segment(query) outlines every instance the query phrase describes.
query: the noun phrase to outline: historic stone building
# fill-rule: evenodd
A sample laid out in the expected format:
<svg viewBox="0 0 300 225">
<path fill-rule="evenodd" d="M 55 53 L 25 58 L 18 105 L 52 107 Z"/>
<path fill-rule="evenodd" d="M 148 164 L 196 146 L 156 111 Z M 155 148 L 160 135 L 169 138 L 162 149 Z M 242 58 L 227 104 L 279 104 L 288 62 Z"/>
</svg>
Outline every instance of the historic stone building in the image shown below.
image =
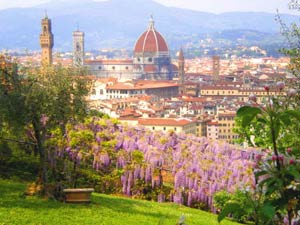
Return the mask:
<svg viewBox="0 0 300 225">
<path fill-rule="evenodd" d="M 171 59 L 167 43 L 161 34 L 155 29 L 154 25 L 154 21 L 151 16 L 147 30 L 144 32 L 142 34 L 137 40 L 134 47 L 133 58 L 132 60 L 89 60 L 85 61 L 85 64 L 89 69 L 92 74 L 102 78 L 114 77 L 123 80 L 129 79 L 140 80 L 138 79 L 147 80 L 172 80 L 173 78 L 178 76 L 178 70 L 177 66 L 171 63 Z"/>
<path fill-rule="evenodd" d="M 41 24 L 42 28 L 42 32 L 40 35 L 40 43 L 42 50 L 42 65 L 51 65 L 52 63 L 52 50 L 54 43 L 54 42 L 51 25 L 51 21 L 46 14 L 44 19 L 43 17 Z"/>
<path fill-rule="evenodd" d="M 76 66 L 83 66 L 84 60 L 84 32 L 79 31 L 79 29 L 76 30 L 78 31 L 74 31 L 73 34 L 73 65 Z"/>
<path fill-rule="evenodd" d="M 168 47 L 166 42 L 162 35 L 155 29 L 154 25 L 154 21 L 151 16 L 149 23 L 148 29 L 139 37 L 134 47 L 133 66 L 134 64 L 133 71 L 137 79 L 156 80 L 171 80 L 177 72 L 177 68 L 171 63 L 171 60 Z"/>
</svg>

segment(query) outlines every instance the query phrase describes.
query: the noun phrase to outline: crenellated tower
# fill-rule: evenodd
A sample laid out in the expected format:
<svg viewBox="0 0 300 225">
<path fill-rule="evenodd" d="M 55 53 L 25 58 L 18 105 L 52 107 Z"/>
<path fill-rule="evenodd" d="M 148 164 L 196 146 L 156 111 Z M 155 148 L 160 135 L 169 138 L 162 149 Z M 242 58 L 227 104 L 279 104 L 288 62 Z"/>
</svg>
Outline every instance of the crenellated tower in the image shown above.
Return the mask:
<svg viewBox="0 0 300 225">
<path fill-rule="evenodd" d="M 51 25 L 51 21 L 46 14 L 44 19 L 43 17 L 41 24 L 42 26 L 42 31 L 40 35 L 40 43 L 42 50 L 42 65 L 51 65 L 52 63 L 52 49 L 54 44 L 53 33 L 52 35 Z"/>
</svg>

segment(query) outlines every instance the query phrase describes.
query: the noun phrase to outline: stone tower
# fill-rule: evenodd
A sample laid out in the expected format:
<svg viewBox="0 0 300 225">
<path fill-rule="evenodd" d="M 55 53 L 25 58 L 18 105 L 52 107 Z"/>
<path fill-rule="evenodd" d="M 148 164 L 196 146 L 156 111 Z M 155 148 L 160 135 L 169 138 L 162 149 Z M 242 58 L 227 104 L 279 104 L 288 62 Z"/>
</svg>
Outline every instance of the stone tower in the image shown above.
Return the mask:
<svg viewBox="0 0 300 225">
<path fill-rule="evenodd" d="M 212 74 L 214 79 L 217 80 L 219 76 L 220 72 L 220 57 L 218 56 L 213 56 L 212 59 L 213 62 L 212 71 L 213 69 Z"/>
<path fill-rule="evenodd" d="M 40 35 L 40 43 L 42 50 L 42 65 L 51 65 L 52 63 L 52 50 L 54 43 L 53 36 L 51 28 L 51 21 L 46 14 L 44 19 L 43 17 L 41 24 L 42 26 L 42 32 Z"/>
<path fill-rule="evenodd" d="M 82 32 L 77 29 L 77 31 L 74 31 L 73 34 L 73 65 L 76 66 L 83 66 L 84 62 L 84 32 Z"/>
<path fill-rule="evenodd" d="M 185 74 L 184 70 L 185 62 L 184 58 L 183 51 L 181 48 L 178 55 L 178 76 L 180 84 L 183 84 L 185 80 Z"/>
</svg>

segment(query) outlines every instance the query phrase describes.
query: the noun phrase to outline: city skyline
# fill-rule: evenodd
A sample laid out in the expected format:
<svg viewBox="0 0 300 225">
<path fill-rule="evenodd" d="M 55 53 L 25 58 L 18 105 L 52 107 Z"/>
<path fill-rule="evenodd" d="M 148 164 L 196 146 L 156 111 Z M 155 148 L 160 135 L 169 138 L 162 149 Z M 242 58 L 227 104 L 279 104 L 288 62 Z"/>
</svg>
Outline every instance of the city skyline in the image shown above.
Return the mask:
<svg viewBox="0 0 300 225">
<path fill-rule="evenodd" d="M 238 11 L 244 12 L 246 11 L 275 13 L 278 8 L 280 13 L 299 14 L 299 12 L 290 10 L 288 8 L 288 0 L 267 0 L 263 1 L 259 0 L 255 0 L 244 2 L 239 1 L 241 0 L 213 0 L 208 2 L 204 0 L 153 0 L 159 3 L 167 6 L 174 7 L 189 9 L 206 12 L 219 13 Z M 18 7 L 29 7 L 34 6 L 52 1 L 50 0 L 29 0 L 25 1 L 21 0 L 1 0 L 0 5 L 0 10 L 9 8 Z M 93 0 L 96 1 L 107 1 L 105 0 Z M 71 1 L 69 0 L 59 0 L 62 1 Z M 87 1 L 85 0 L 75 0 L 78 1 Z"/>
</svg>

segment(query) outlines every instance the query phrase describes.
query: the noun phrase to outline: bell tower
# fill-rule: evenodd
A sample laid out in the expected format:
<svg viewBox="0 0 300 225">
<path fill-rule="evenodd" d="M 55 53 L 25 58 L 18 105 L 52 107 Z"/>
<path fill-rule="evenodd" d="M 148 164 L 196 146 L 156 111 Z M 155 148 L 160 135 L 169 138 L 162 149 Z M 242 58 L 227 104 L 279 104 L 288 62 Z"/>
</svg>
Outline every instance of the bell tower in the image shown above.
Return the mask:
<svg viewBox="0 0 300 225">
<path fill-rule="evenodd" d="M 184 82 L 184 78 L 185 74 L 184 69 L 185 61 L 182 48 L 181 48 L 178 55 L 178 75 L 180 83 L 181 84 L 185 83 Z"/>
<path fill-rule="evenodd" d="M 212 59 L 212 72 L 213 78 L 214 80 L 218 80 L 219 79 L 220 71 L 220 57 L 218 56 L 213 56 Z"/>
<path fill-rule="evenodd" d="M 42 30 L 41 34 L 40 35 L 40 45 L 42 49 L 42 65 L 51 65 L 52 63 L 52 50 L 54 43 L 53 36 L 51 28 L 51 22 L 46 13 L 45 18 L 43 18 L 41 22 Z"/>
<path fill-rule="evenodd" d="M 79 31 L 79 29 L 76 30 L 78 31 L 74 31 L 73 34 L 73 65 L 76 66 L 83 66 L 84 62 L 84 32 Z"/>
<path fill-rule="evenodd" d="M 184 89 L 185 75 L 184 67 L 185 65 L 185 61 L 183 52 L 182 48 L 181 48 L 178 54 L 178 78 L 180 86 L 180 91 L 182 95 L 185 91 Z"/>
</svg>

